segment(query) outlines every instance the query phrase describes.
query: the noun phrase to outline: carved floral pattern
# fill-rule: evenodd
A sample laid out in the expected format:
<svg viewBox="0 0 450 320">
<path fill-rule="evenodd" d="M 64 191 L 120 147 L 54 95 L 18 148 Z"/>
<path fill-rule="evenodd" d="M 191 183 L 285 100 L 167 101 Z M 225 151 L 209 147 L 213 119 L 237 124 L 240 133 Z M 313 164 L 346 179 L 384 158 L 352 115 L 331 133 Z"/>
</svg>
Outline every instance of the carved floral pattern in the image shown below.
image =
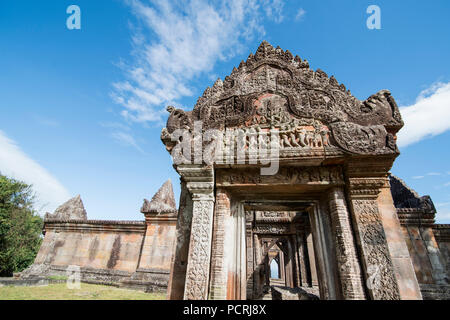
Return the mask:
<svg viewBox="0 0 450 320">
<path fill-rule="evenodd" d="M 197 200 L 193 202 L 193 211 L 192 226 L 188 267 L 186 274 L 185 299 L 190 300 L 206 299 L 207 297 L 209 274 L 212 232 L 211 228 L 212 224 L 213 206 L 213 201 L 209 200 Z"/>
<path fill-rule="evenodd" d="M 373 299 L 380 300 L 396 300 L 400 299 L 399 290 L 395 277 L 393 264 L 390 257 L 385 234 L 378 208 L 377 201 L 373 199 L 352 199 L 354 213 L 358 226 L 361 245 L 363 250 L 362 255 L 365 261 L 366 269 L 366 273 L 373 266 L 378 270 L 377 275 L 377 285 L 373 285 L 369 290 Z M 374 275 L 367 274 L 368 278 Z"/>
</svg>

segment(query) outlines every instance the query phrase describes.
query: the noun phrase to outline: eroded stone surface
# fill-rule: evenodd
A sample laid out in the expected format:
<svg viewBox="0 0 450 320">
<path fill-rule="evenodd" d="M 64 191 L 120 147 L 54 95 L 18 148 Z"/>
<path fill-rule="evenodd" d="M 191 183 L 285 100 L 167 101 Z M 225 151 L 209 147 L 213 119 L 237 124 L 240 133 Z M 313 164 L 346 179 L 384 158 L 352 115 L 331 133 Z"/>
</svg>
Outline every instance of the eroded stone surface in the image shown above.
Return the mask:
<svg viewBox="0 0 450 320">
<path fill-rule="evenodd" d="M 421 197 L 399 179 L 388 174 L 398 153 L 396 135 L 403 125 L 398 108 L 389 91 L 383 89 L 363 102 L 352 96 L 345 86 L 319 69 L 311 71 L 308 61 L 263 41 L 258 49 L 222 80 L 207 88 L 190 112 L 168 106 L 170 116 L 160 136 L 168 151 L 172 153 L 184 146 L 192 152 L 174 166 L 181 177 L 182 190 L 178 215 L 171 182 L 167 180 L 149 202 L 146 198 L 141 208 L 146 221 L 88 221 L 80 196 L 70 200 L 45 218 L 45 237 L 34 265 L 21 274 L 22 278 L 65 274 L 69 265 L 79 265 L 82 279 L 146 290 L 169 290 L 169 299 L 269 299 L 268 288 L 272 288 L 273 298 L 285 300 L 322 299 L 420 299 L 419 282 L 425 298 L 448 296 L 449 265 L 449 227 L 434 225 L 436 210 L 429 196 Z M 266 155 L 265 160 L 279 160 L 279 169 L 272 175 L 261 175 L 260 169 L 269 162 L 250 162 L 256 147 L 280 148 L 276 158 Z M 212 162 L 195 159 L 199 152 L 214 154 Z M 178 128 L 195 137 L 191 141 L 177 136 Z M 210 138 L 202 140 L 202 134 L 211 129 L 216 130 Z M 236 163 L 240 153 L 244 162 Z"/>
<path fill-rule="evenodd" d="M 46 213 L 45 218 L 47 220 L 87 220 L 87 213 L 85 209 L 82 201 L 80 195 L 77 196 L 69 200 L 65 203 L 58 207 L 53 214 L 49 213 Z"/>
<path fill-rule="evenodd" d="M 271 292 L 273 300 L 319 300 L 318 290 L 312 290 L 311 288 L 307 288 L 309 289 L 297 287 L 298 288 L 293 288 L 277 286 L 271 286 Z"/>
<path fill-rule="evenodd" d="M 177 211 L 171 180 L 170 179 L 166 181 L 152 198 L 151 201 L 144 199 L 144 203 L 141 209 L 141 213 L 158 213 L 156 214 L 165 213 L 176 213 Z"/>
</svg>

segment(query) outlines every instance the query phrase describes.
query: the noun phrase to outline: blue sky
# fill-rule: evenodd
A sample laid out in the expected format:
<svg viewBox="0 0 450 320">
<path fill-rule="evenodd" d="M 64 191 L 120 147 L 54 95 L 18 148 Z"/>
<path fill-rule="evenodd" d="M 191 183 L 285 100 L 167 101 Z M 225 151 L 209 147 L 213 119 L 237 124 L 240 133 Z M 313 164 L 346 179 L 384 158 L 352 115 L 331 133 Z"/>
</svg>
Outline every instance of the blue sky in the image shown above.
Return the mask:
<svg viewBox="0 0 450 320">
<path fill-rule="evenodd" d="M 437 222 L 450 222 L 450 167 L 449 163 L 450 115 L 450 19 L 450 1 L 322 1 L 240 0 L 208 2 L 203 0 L 181 2 L 106 0 L 58 0 L 30 1 L 0 1 L 0 171 L 34 184 L 41 212 L 50 211 L 70 197 L 80 193 L 90 219 L 143 219 L 139 211 L 143 198 L 150 198 L 167 178 L 171 178 L 179 196 L 178 177 L 159 137 L 167 116 L 163 109 L 169 104 L 191 109 L 199 95 L 219 77 L 223 79 L 264 40 L 307 59 L 313 69 L 320 68 L 346 85 L 357 98 L 364 99 L 382 89 L 389 89 L 402 109 L 406 124 L 399 136 L 401 154 L 391 171 L 403 179 L 421 195 L 430 194 L 438 210 Z M 68 30 L 66 26 L 66 8 L 73 3 L 81 8 L 81 30 Z M 373 3 L 381 8 L 381 30 L 368 30 L 366 8 Z"/>
</svg>

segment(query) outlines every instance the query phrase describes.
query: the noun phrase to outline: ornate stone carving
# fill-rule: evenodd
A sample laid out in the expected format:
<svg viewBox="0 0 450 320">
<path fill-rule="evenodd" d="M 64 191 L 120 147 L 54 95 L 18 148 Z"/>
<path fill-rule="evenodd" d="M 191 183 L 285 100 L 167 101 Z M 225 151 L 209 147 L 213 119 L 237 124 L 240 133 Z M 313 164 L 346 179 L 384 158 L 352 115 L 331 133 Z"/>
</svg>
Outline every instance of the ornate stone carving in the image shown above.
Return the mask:
<svg viewBox="0 0 450 320">
<path fill-rule="evenodd" d="M 331 130 L 339 147 L 348 152 L 359 154 L 396 154 L 395 134 L 403 125 L 398 108 L 389 91 L 383 90 L 363 101 L 357 99 L 341 84 L 321 70 L 310 70 L 308 62 L 292 55 L 289 51 L 273 47 L 264 40 L 254 55 L 252 54 L 226 77 L 224 81 L 218 79 L 213 86 L 206 89 L 190 113 L 169 106 L 170 115 L 167 124 L 167 128 L 163 129 L 162 138 L 168 148 L 175 143 L 168 138 L 175 129 L 185 129 L 192 130 L 194 121 L 202 121 L 203 130 L 214 128 L 223 131 L 228 128 L 247 128 L 255 131 L 276 128 L 280 130 L 280 142 L 282 148 L 326 147 L 334 145 L 329 133 Z M 317 126 L 308 129 L 304 123 L 310 121 L 316 121 Z"/>
<path fill-rule="evenodd" d="M 206 299 L 207 297 L 209 281 L 209 273 L 211 246 L 211 239 L 213 207 L 213 201 L 193 201 L 193 214 L 191 235 L 188 265 L 186 276 L 184 299 L 191 300 Z"/>
<path fill-rule="evenodd" d="M 176 215 L 177 213 L 176 205 L 172 185 L 171 181 L 170 179 L 165 182 L 153 197 L 151 201 L 144 199 L 144 202 L 141 208 L 142 213 L 167 214 L 171 214 Z"/>
<path fill-rule="evenodd" d="M 282 234 L 294 234 L 295 232 L 290 224 L 258 224 L 253 228 L 253 232 L 259 234 L 257 233 L 264 234 L 275 234 L 277 235 Z"/>
<path fill-rule="evenodd" d="M 209 283 L 210 257 L 211 253 L 212 229 L 214 200 L 213 187 L 214 175 L 212 167 L 189 165 L 187 166 L 180 166 L 177 168 L 183 179 L 192 197 L 192 211 L 191 234 L 190 241 L 184 293 L 184 299 L 193 300 L 200 300 L 207 299 Z"/>
<path fill-rule="evenodd" d="M 385 127 L 381 125 L 371 126 L 363 126 L 348 122 L 338 122 L 331 125 L 334 139 L 341 148 L 349 152 L 357 154 L 387 154 L 397 152 L 397 148 L 394 141 L 392 144 L 394 138 L 391 134 L 387 132 Z"/>
<path fill-rule="evenodd" d="M 393 197 L 394 203 L 396 208 L 400 209 L 404 209 L 408 208 L 413 209 L 419 209 L 427 213 L 436 213 L 435 207 L 431 199 L 428 195 L 420 197 L 417 192 L 408 187 L 405 182 L 394 175 L 390 174 L 389 177 L 390 185 L 390 189 Z"/>
<path fill-rule="evenodd" d="M 335 188 L 330 193 L 329 200 L 331 223 L 336 253 L 342 295 L 344 299 L 365 299 L 362 275 L 358 261 L 351 228 L 349 213 L 345 204 L 345 197 L 342 190 Z"/>
<path fill-rule="evenodd" d="M 328 167 L 282 167 L 277 174 L 270 176 L 260 176 L 258 171 L 254 169 L 244 170 L 237 170 L 230 174 L 229 173 L 223 174 L 219 171 L 216 178 L 216 184 L 221 185 L 255 184 L 326 184 L 343 184 L 344 181 L 341 168 L 337 166 L 332 166 Z"/>
<path fill-rule="evenodd" d="M 364 261 L 368 291 L 372 299 L 379 300 L 396 300 L 400 299 L 399 288 L 394 273 L 394 267 L 390 257 L 385 234 L 380 215 L 378 211 L 378 205 L 376 199 L 364 199 L 358 198 L 352 200 L 353 213 L 355 217 L 359 240 L 361 247 Z"/>
<path fill-rule="evenodd" d="M 170 115 L 167 122 L 166 127 L 169 133 L 172 133 L 174 130 L 179 129 L 188 129 L 192 127 L 192 122 L 191 118 L 190 113 L 180 109 L 177 109 L 171 106 L 167 106 L 167 110 L 170 114 Z"/>
</svg>

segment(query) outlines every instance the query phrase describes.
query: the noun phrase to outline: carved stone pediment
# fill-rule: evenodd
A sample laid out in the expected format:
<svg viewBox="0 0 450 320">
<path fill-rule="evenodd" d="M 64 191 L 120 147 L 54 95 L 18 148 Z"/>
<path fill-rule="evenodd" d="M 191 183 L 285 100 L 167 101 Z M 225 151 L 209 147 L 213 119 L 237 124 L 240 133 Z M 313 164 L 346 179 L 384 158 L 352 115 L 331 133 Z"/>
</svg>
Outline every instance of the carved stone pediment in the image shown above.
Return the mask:
<svg viewBox="0 0 450 320">
<path fill-rule="evenodd" d="M 275 48 L 263 41 L 254 55 L 250 54 L 247 60 L 240 63 L 224 81 L 218 79 L 213 86 L 207 88 L 197 102 L 192 111 L 187 112 L 172 107 L 168 108 L 170 115 L 162 138 L 166 145 L 170 145 L 170 135 L 177 129 L 193 129 L 193 124 L 197 121 L 202 121 L 202 130 L 240 128 L 246 130 L 268 130 L 274 127 L 287 134 L 281 138 L 281 148 L 303 148 L 299 134 L 302 129 L 308 131 L 305 126 L 311 120 L 321 128 L 312 129 L 317 136 L 322 134 L 329 146 L 334 146 L 348 153 L 359 154 L 380 154 L 397 153 L 395 134 L 403 125 L 398 108 L 389 91 L 383 90 L 373 95 L 364 101 L 360 101 L 332 76 L 330 77 L 322 70 L 311 70 L 307 61 L 279 48 Z M 325 142 L 321 142 L 320 147 L 325 147 Z M 323 128 L 326 134 L 320 133 Z"/>
</svg>

